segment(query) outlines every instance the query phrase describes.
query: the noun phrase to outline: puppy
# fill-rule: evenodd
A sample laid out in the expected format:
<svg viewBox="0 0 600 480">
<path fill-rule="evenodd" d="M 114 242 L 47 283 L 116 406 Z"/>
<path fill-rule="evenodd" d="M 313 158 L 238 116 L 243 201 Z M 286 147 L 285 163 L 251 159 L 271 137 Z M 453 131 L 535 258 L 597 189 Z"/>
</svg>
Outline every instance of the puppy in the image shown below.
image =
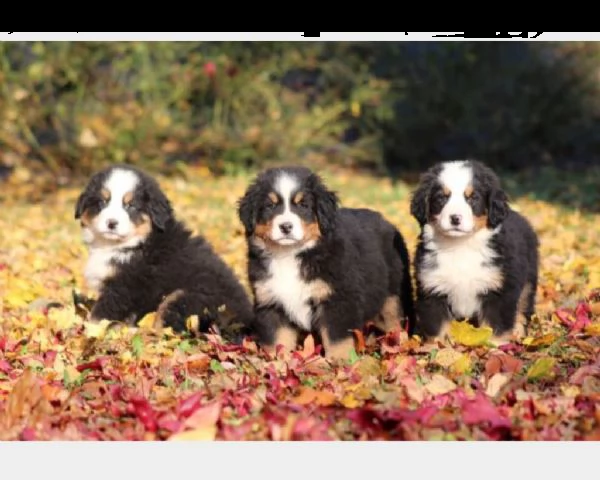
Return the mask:
<svg viewBox="0 0 600 480">
<path fill-rule="evenodd" d="M 477 161 L 467 160 L 438 163 L 424 173 L 411 201 L 411 212 L 421 227 L 415 258 L 417 289 L 417 332 L 424 337 L 443 337 L 451 319 L 468 319 L 477 325 L 488 324 L 494 331 L 494 342 L 501 343 L 523 335 L 526 323 L 534 313 L 538 273 L 538 238 L 528 221 L 521 215 L 509 207 L 507 197 L 496 174 L 490 168 Z"/>
<path fill-rule="evenodd" d="M 139 169 L 126 165 L 116 165 L 95 173 L 79 197 L 75 209 L 75 218 L 81 221 L 83 240 L 90 252 L 84 274 L 87 286 L 97 291 L 99 295 L 91 311 L 90 321 L 105 319 L 135 324 L 148 312 L 157 312 L 158 325 L 170 326 L 179 333 L 186 329 L 186 318 L 196 314 L 200 320 L 200 330 L 205 331 L 211 323 L 216 323 L 217 328 L 237 323 L 243 328 L 251 322 L 252 305 L 242 286 L 228 266 L 220 259 L 202 236 L 194 237 L 181 221 L 176 220 L 171 204 L 154 179 Z"/>
<path fill-rule="evenodd" d="M 322 342 L 326 357 L 333 359 L 347 359 L 354 346 L 353 329 L 361 329 L 369 321 L 373 321 L 381 330 L 388 331 L 401 327 L 401 322 L 407 317 L 411 329 L 414 312 L 408 252 L 401 234 L 378 213 L 367 209 L 339 208 L 337 195 L 326 188 L 319 176 L 304 167 L 290 166 L 269 169 L 258 175 L 239 202 L 238 213 L 245 230 L 248 247 L 248 274 L 255 301 L 255 324 L 253 329 L 264 348 L 272 352 L 278 344 L 293 351 L 300 333 L 314 333 Z"/>
</svg>

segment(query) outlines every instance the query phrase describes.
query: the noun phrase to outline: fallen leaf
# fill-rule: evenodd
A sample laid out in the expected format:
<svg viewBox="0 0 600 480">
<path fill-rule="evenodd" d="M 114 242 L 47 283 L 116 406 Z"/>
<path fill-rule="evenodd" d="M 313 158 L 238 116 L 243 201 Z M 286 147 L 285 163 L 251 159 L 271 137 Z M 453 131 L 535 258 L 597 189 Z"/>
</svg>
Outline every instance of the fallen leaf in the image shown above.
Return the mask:
<svg viewBox="0 0 600 480">
<path fill-rule="evenodd" d="M 533 380 L 537 380 L 552 377 L 555 364 L 555 359 L 551 357 L 543 357 L 536 360 L 534 364 L 528 369 L 527 374 L 527 378 Z"/>
<path fill-rule="evenodd" d="M 454 341 L 463 345 L 472 347 L 484 345 L 491 339 L 493 332 L 491 328 L 486 326 L 477 328 L 467 322 L 452 321 L 450 325 L 449 332 L 451 337 Z"/>
<path fill-rule="evenodd" d="M 302 387 L 298 395 L 292 399 L 293 402 L 300 405 L 307 405 L 313 403 L 317 405 L 324 406 L 329 406 L 335 403 L 336 399 L 335 395 L 333 393 L 326 391 L 321 391 L 315 390 L 311 388 L 306 387 Z"/>
<path fill-rule="evenodd" d="M 495 397 L 503 387 L 507 384 L 510 379 L 509 375 L 502 373 L 496 373 L 489 379 L 487 385 L 486 390 L 486 394 L 491 397 Z"/>
<path fill-rule="evenodd" d="M 457 385 L 452 381 L 443 375 L 435 374 L 432 378 L 430 382 L 425 385 L 425 389 L 432 395 L 439 395 L 447 393 L 452 391 L 456 389 Z"/>
</svg>

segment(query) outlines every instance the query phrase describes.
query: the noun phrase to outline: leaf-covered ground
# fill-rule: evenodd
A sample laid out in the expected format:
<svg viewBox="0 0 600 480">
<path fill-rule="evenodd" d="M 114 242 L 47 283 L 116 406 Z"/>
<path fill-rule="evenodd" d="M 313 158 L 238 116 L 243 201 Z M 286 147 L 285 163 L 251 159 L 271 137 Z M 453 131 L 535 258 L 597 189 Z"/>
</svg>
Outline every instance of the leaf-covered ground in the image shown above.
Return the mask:
<svg viewBox="0 0 600 480">
<path fill-rule="evenodd" d="M 331 364 L 321 357 L 310 336 L 296 353 L 271 359 L 250 342 L 238 347 L 225 344 L 218 337 L 186 338 L 148 328 L 109 330 L 83 323 L 73 303 L 73 290 L 86 293 L 81 276 L 86 256 L 72 212 L 78 190 L 71 187 L 45 197 L 41 203 L 28 203 L 26 198 L 36 193 L 35 181 L 19 170 L 1 189 L 0 242 L 0 439 L 104 439 L 108 440 L 201 439 L 325 440 L 330 439 L 600 439 L 600 294 L 592 289 L 600 285 L 600 240 L 598 217 L 561 209 L 550 204 L 522 198 L 514 203 L 530 218 L 541 237 L 541 276 L 537 305 L 538 315 L 524 341 L 500 350 L 486 345 L 487 333 L 454 325 L 452 343 L 427 345 L 398 332 L 379 339 L 367 333 L 359 339 L 359 352 L 345 364 Z M 197 171 L 186 179 L 161 179 L 179 214 L 194 230 L 203 232 L 245 282 L 245 245 L 233 206 L 249 180 L 244 177 L 214 180 Z M 324 175 L 348 206 L 367 205 L 381 210 L 402 230 L 412 250 L 418 229 L 408 212 L 409 189 L 386 181 L 333 173 Z"/>
</svg>

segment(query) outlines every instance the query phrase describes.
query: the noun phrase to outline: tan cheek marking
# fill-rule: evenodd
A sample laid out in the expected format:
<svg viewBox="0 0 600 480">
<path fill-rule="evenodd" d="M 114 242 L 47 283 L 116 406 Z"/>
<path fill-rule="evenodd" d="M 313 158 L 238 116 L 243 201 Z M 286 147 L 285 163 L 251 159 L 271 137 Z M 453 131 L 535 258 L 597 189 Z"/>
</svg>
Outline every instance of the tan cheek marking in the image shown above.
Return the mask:
<svg viewBox="0 0 600 480">
<path fill-rule="evenodd" d="M 156 329 L 162 329 L 164 325 L 164 317 L 170 305 L 177 301 L 183 296 L 185 292 L 181 289 L 177 289 L 165 297 L 159 305 L 157 309 L 155 318 L 154 327 Z"/>
<path fill-rule="evenodd" d="M 273 345 L 263 345 L 263 349 L 269 353 L 269 354 L 274 355 L 276 351 L 276 347 L 279 345 L 282 345 L 286 351 L 290 352 L 296 349 L 298 337 L 298 332 L 293 328 L 289 326 L 280 326 L 275 333 L 275 337 Z"/>
<path fill-rule="evenodd" d="M 271 233 L 272 229 L 272 222 L 266 222 L 268 223 L 261 224 L 261 223 L 257 224 L 254 231 L 254 235 L 264 240 L 270 240 Z"/>
<path fill-rule="evenodd" d="M 270 192 L 268 195 L 269 199 L 275 204 L 279 203 L 279 199 L 276 193 L 274 192 Z"/>
<path fill-rule="evenodd" d="M 325 357 L 331 360 L 337 361 L 342 360 L 348 360 L 350 356 L 350 352 L 355 348 L 355 343 L 353 334 L 337 342 L 332 342 L 330 339 L 326 328 L 322 328 L 320 332 L 325 352 Z"/>
<path fill-rule="evenodd" d="M 301 202 L 304 197 L 304 193 L 303 192 L 299 192 L 294 196 L 293 201 L 294 204 L 299 204 L 297 203 Z"/>
<path fill-rule="evenodd" d="M 303 229 L 305 233 L 305 241 L 318 240 L 321 236 L 320 228 L 317 222 L 312 222 L 308 223 L 303 221 Z"/>
<path fill-rule="evenodd" d="M 133 192 L 129 192 L 125 194 L 123 198 L 123 203 L 124 205 L 128 205 L 132 202 L 133 198 Z"/>
<path fill-rule="evenodd" d="M 465 190 L 464 193 L 464 194 L 466 198 L 470 198 L 472 195 L 474 191 L 474 189 L 472 185 L 468 185 Z"/>
<path fill-rule="evenodd" d="M 102 188 L 100 194 L 103 200 L 108 201 L 110 200 L 111 196 L 111 194 L 109 190 L 105 188 Z"/>
<path fill-rule="evenodd" d="M 134 235 L 137 237 L 145 238 L 151 233 L 152 229 L 152 223 L 150 217 L 145 214 L 141 216 L 141 220 L 136 226 L 134 230 Z"/>
<path fill-rule="evenodd" d="M 478 231 L 487 228 L 488 223 L 488 219 L 487 215 L 483 215 L 479 216 L 475 216 L 474 219 L 474 226 L 476 231 Z"/>
<path fill-rule="evenodd" d="M 83 213 L 81 217 L 81 225 L 85 227 L 89 227 L 92 223 L 94 217 L 90 214 L 89 210 L 86 209 Z"/>
</svg>

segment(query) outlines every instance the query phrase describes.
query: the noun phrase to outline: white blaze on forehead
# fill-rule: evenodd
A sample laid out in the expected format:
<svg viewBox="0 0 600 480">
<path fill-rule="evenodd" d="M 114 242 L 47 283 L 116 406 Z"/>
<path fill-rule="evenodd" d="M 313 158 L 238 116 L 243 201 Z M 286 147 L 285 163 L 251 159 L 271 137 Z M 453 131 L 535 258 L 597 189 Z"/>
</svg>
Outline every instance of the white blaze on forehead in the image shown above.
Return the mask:
<svg viewBox="0 0 600 480">
<path fill-rule="evenodd" d="M 467 234 L 472 232 L 475 226 L 473 212 L 465 196 L 466 189 L 472 184 L 473 178 L 473 171 L 471 165 L 466 161 L 454 161 L 445 163 L 439 175 L 439 179 L 442 185 L 451 193 L 436 221 L 439 227 L 453 236 Z M 452 224 L 451 219 L 454 216 L 459 216 L 461 220 L 458 226 Z"/>
<path fill-rule="evenodd" d="M 139 182 L 139 178 L 135 172 L 128 170 L 116 168 L 110 174 L 104 183 L 104 188 L 111 192 L 111 198 L 110 203 L 116 200 L 121 203 L 124 196 L 129 192 L 133 192 Z"/>
<path fill-rule="evenodd" d="M 286 173 L 281 173 L 277 178 L 275 182 L 275 190 L 279 193 L 282 198 L 284 202 L 284 210 L 288 211 L 290 207 L 292 194 L 297 190 L 299 186 L 297 179 L 291 176 Z"/>
<path fill-rule="evenodd" d="M 443 168 L 439 175 L 440 182 L 447 188 L 448 188 L 453 196 L 463 196 L 466 189 L 472 182 L 473 178 L 473 171 L 467 161 L 454 161 L 452 162 L 445 163 Z"/>
<path fill-rule="evenodd" d="M 290 244 L 301 241 L 304 237 L 304 231 L 302 222 L 299 216 L 291 211 L 292 199 L 293 196 L 300 186 L 297 178 L 284 172 L 276 177 L 274 184 L 275 191 L 281 196 L 283 203 L 283 212 L 275 216 L 272 223 L 271 236 L 272 240 L 284 244 Z M 283 223 L 287 223 L 291 224 L 291 231 L 287 234 L 283 233 L 280 228 Z"/>
</svg>

